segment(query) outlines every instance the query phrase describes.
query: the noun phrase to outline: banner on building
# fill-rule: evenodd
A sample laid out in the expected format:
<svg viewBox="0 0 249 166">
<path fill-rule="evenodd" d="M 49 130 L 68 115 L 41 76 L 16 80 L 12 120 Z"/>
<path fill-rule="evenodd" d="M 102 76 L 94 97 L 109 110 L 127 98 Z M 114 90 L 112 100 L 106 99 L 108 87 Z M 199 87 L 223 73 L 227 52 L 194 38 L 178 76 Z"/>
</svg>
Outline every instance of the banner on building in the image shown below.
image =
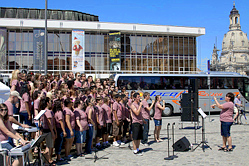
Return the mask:
<svg viewBox="0 0 249 166">
<path fill-rule="evenodd" d="M 45 56 L 44 52 L 45 42 L 45 31 L 44 29 L 40 29 L 34 28 L 33 33 L 33 70 L 42 71 L 45 69 Z"/>
<path fill-rule="evenodd" d="M 72 70 L 76 72 L 81 72 L 85 71 L 85 34 L 84 30 L 73 30 L 72 33 Z"/>
<path fill-rule="evenodd" d="M 109 33 L 109 52 L 110 58 L 109 56 L 110 62 L 110 70 L 113 71 L 120 71 L 121 69 L 121 50 L 120 52 L 121 48 L 121 32 L 112 32 L 114 33 Z"/>
<path fill-rule="evenodd" d="M 0 28 L 0 61 L 1 61 L 0 65 L 0 69 L 2 70 L 6 70 L 6 46 L 7 36 L 7 32 L 6 28 Z"/>
</svg>

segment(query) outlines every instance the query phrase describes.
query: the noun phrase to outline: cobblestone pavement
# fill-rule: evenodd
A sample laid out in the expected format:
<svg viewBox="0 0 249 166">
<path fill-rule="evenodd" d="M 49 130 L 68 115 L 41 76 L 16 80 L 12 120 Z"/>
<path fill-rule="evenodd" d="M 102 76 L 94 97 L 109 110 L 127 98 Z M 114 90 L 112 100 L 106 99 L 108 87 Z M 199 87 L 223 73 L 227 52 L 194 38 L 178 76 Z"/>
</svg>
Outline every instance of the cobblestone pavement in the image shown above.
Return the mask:
<svg viewBox="0 0 249 166">
<path fill-rule="evenodd" d="M 94 163 L 94 160 L 85 159 L 84 157 L 79 157 L 69 162 L 69 164 L 73 166 L 86 165 L 133 165 L 131 166 L 138 165 L 235 165 L 239 166 L 244 165 L 249 165 L 249 159 L 246 153 L 249 153 L 248 136 L 249 125 L 233 125 L 231 131 L 232 141 L 234 149 L 233 152 L 228 152 L 218 151 L 218 147 L 222 145 L 222 140 L 220 134 L 220 128 L 219 115 L 211 115 L 209 119 L 209 115 L 205 120 L 206 138 L 208 144 L 212 149 L 205 148 L 205 152 L 203 152 L 202 148 L 197 148 L 194 152 L 189 151 L 185 152 L 175 152 L 175 155 L 179 157 L 169 161 L 164 159 L 168 154 L 167 148 L 168 144 L 166 127 L 167 123 L 171 123 L 175 122 L 175 142 L 184 136 L 188 139 L 190 143 L 195 144 L 194 124 L 188 123 L 183 123 L 183 129 L 178 129 L 181 128 L 181 124 L 179 124 L 179 116 L 176 116 L 163 118 L 163 124 L 161 132 L 161 137 L 165 141 L 158 143 L 153 142 L 153 138 L 154 122 L 150 120 L 150 132 L 151 136 L 149 138 L 150 146 L 146 147 L 144 146 L 140 146 L 140 149 L 144 151 L 143 156 L 135 156 L 132 150 L 129 149 L 127 144 L 122 148 L 110 147 L 102 151 L 97 152 L 97 156 L 101 158 Z M 196 143 L 200 143 L 202 138 L 201 131 L 202 133 L 201 122 L 199 127 L 196 131 Z M 170 155 L 172 155 L 172 139 L 170 139 Z M 170 138 L 172 138 L 171 134 L 172 132 L 170 124 Z M 86 155 L 86 157 L 92 157 L 93 153 L 89 155 Z M 101 159 L 102 157 L 109 157 L 109 159 Z M 193 145 L 194 149 L 197 145 Z"/>
</svg>

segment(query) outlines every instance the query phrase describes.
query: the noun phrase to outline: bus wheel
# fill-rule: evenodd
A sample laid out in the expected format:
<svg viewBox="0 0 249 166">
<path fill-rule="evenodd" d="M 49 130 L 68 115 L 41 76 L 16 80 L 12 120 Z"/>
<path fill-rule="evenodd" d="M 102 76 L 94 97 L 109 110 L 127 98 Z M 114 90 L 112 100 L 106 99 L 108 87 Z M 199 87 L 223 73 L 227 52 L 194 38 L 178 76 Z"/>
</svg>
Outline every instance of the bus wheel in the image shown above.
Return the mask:
<svg viewBox="0 0 249 166">
<path fill-rule="evenodd" d="M 167 104 L 166 103 L 165 108 L 162 112 L 162 116 L 164 117 L 172 115 L 173 111 L 173 107 L 169 104 Z"/>
<path fill-rule="evenodd" d="M 155 112 L 156 111 L 152 108 L 150 111 L 150 116 L 153 117 Z"/>
</svg>

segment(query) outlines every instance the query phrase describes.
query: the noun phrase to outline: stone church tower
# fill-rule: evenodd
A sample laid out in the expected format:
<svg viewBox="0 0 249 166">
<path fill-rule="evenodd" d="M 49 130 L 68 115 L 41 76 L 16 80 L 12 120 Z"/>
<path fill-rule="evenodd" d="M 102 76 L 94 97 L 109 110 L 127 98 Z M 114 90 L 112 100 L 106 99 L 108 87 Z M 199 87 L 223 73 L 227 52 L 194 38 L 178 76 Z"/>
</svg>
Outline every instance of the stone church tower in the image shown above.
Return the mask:
<svg viewBox="0 0 249 166">
<path fill-rule="evenodd" d="M 218 55 L 216 47 L 214 48 L 212 56 L 211 70 L 218 71 L 236 72 L 242 74 L 249 74 L 249 45 L 248 41 L 247 34 L 242 31 L 241 29 L 240 20 L 240 16 L 239 11 L 235 8 L 235 4 L 234 4 L 229 16 L 230 23 L 229 30 L 224 36 L 222 44 L 222 51 L 220 56 L 220 60 L 217 59 Z"/>
</svg>

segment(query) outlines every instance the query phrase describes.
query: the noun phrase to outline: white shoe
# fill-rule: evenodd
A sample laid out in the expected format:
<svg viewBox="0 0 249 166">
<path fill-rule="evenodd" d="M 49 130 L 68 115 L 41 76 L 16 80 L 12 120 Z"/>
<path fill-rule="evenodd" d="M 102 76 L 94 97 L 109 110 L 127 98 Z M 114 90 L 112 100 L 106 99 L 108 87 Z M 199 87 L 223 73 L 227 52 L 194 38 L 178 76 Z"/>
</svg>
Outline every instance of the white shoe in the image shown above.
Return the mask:
<svg viewBox="0 0 249 166">
<path fill-rule="evenodd" d="M 120 142 L 120 145 L 125 145 L 125 143 L 124 142 Z"/>
<path fill-rule="evenodd" d="M 119 147 L 120 145 L 120 143 L 119 145 L 117 141 L 115 141 L 114 143 L 113 141 L 113 146 Z"/>
</svg>

